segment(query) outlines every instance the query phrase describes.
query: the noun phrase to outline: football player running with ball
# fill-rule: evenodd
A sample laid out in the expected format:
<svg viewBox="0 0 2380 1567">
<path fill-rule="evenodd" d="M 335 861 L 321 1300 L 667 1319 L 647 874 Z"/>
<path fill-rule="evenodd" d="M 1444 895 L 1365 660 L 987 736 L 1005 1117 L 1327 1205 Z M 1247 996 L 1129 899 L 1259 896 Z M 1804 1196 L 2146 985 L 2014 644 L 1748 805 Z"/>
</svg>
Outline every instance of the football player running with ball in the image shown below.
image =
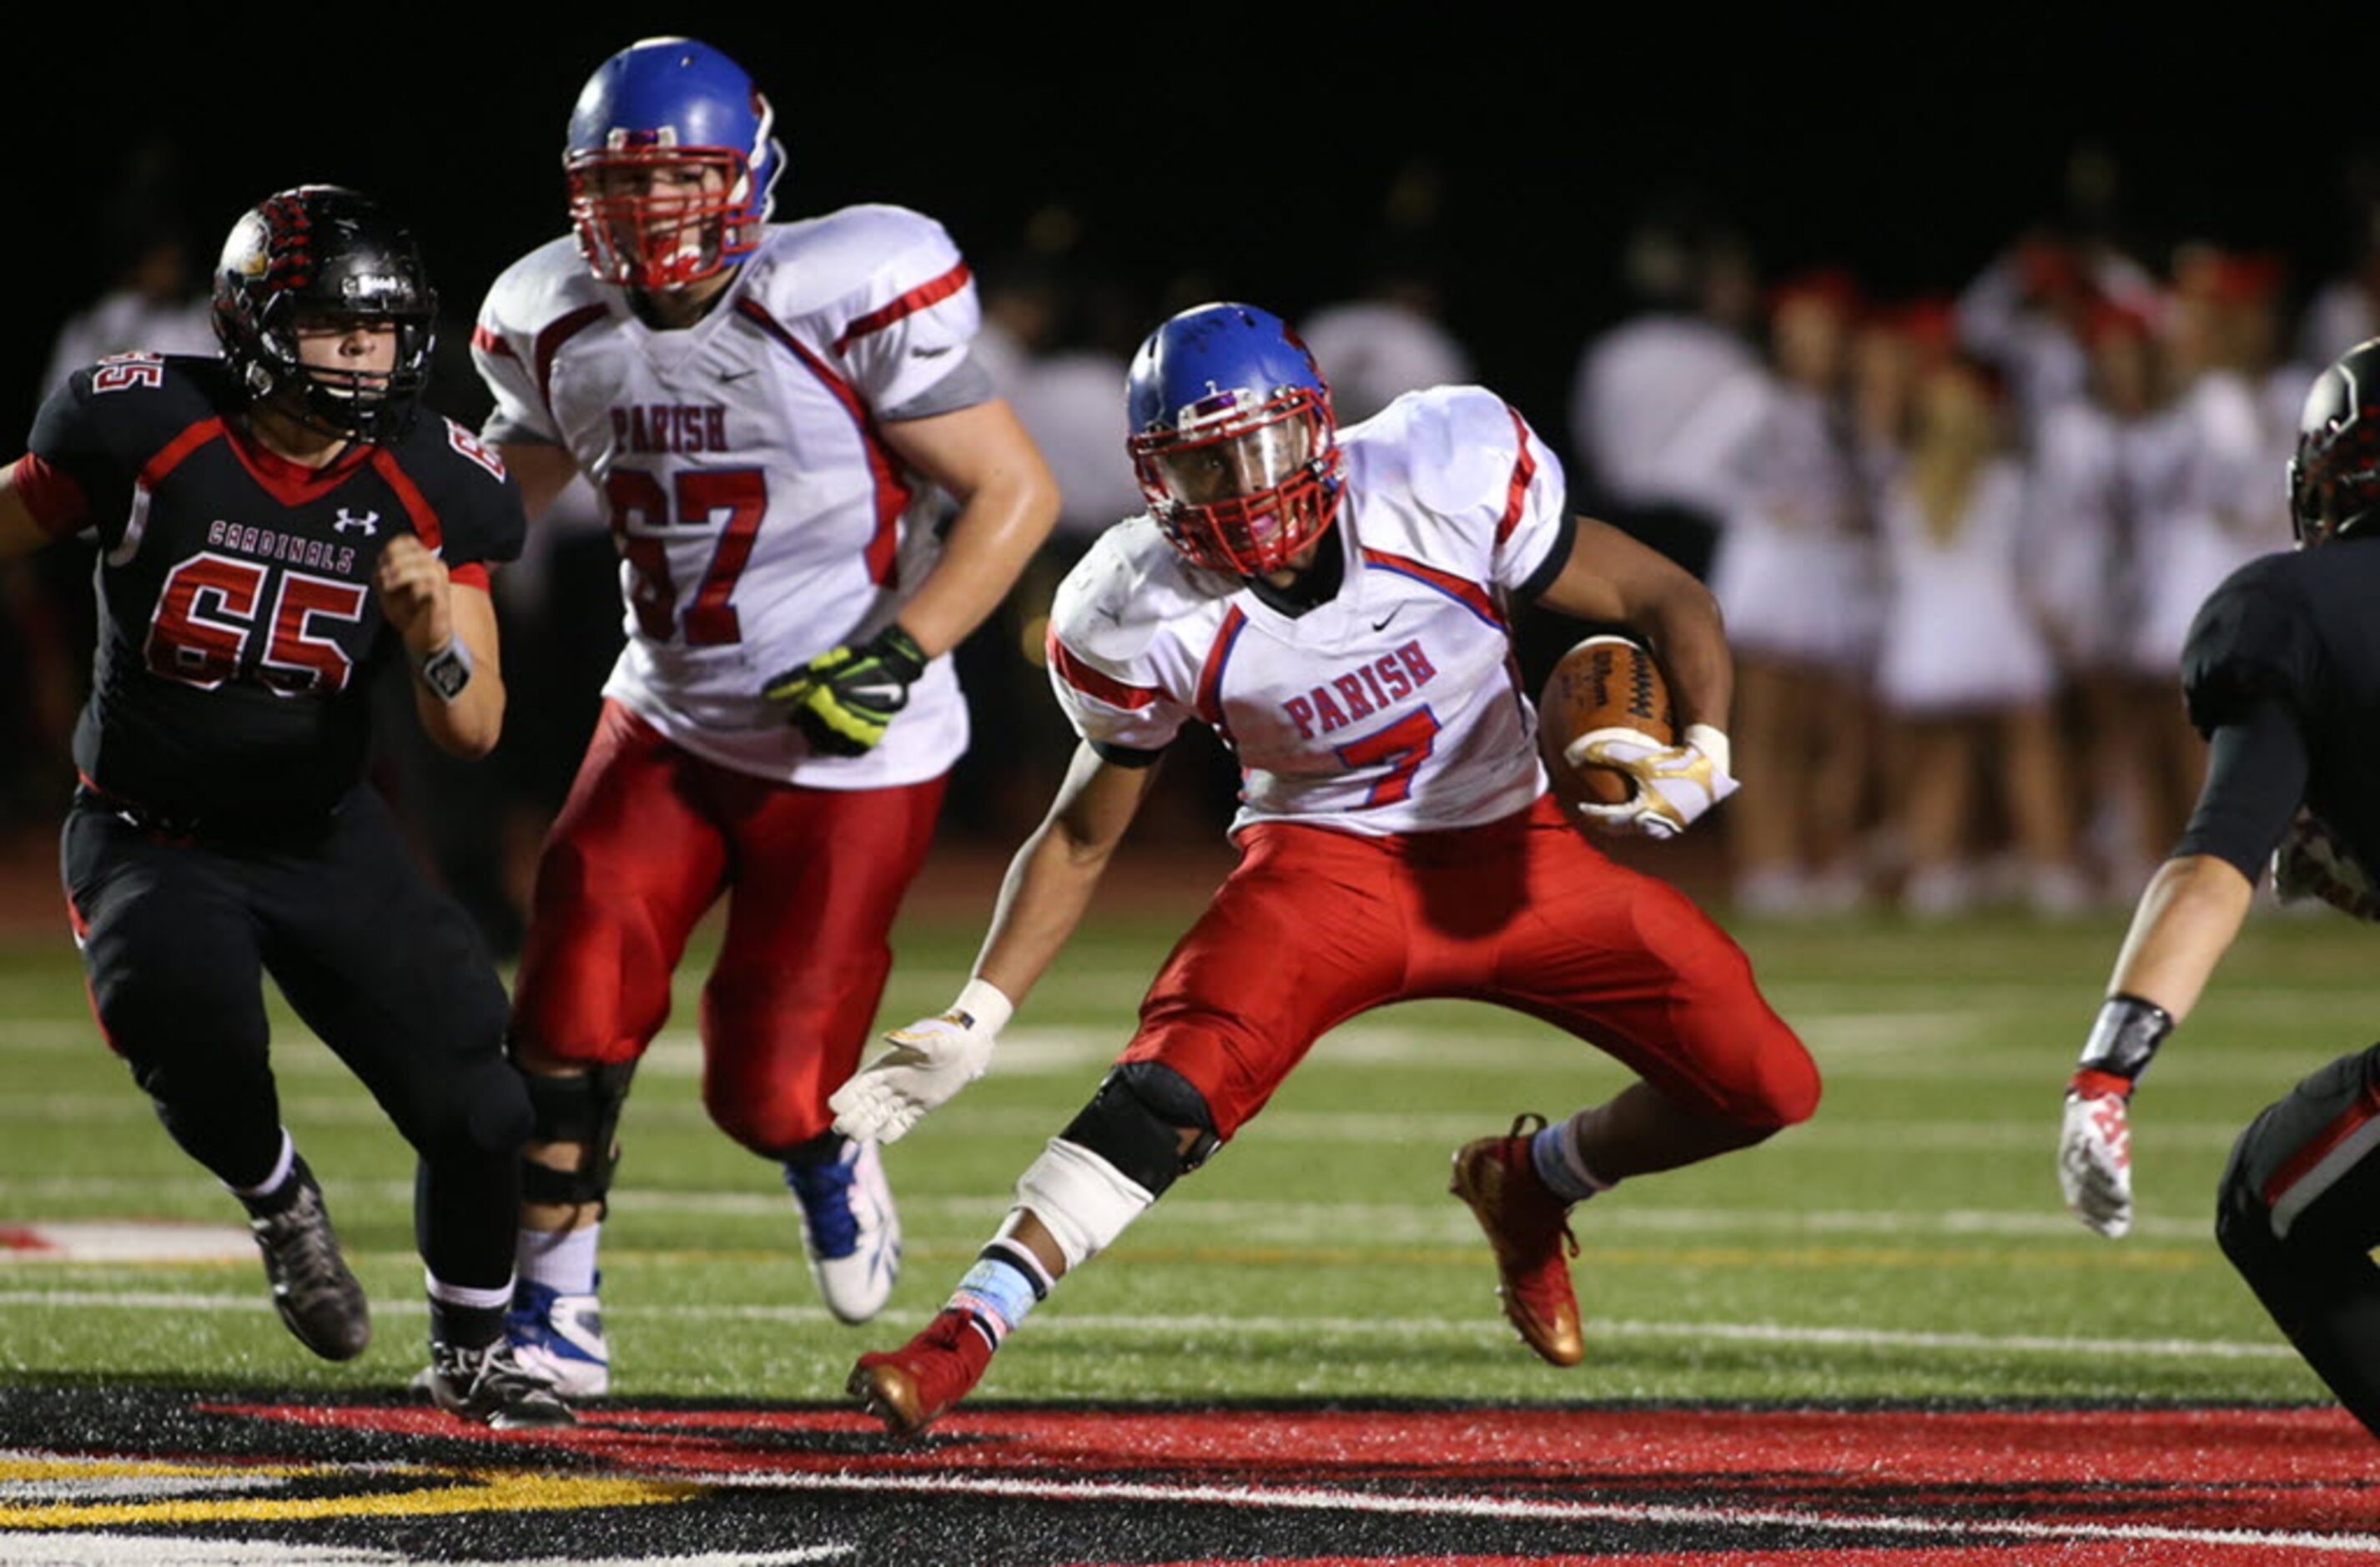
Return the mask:
<svg viewBox="0 0 2380 1567">
<path fill-rule="evenodd" d="M 1476 997 L 1543 1017 L 1621 1059 L 1641 1080 L 1551 1127 L 1530 1116 L 1455 1153 L 1452 1191 L 1472 1208 L 1495 1253 L 1506 1314 L 1535 1353 L 1561 1367 L 1585 1354 L 1565 1252 L 1571 1206 L 1621 1181 L 1755 1144 L 1813 1112 L 1820 1089 L 1812 1060 L 1759 994 L 1744 954 L 1682 893 L 1606 860 L 1548 796 L 1527 703 L 1513 676 L 1509 606 L 1534 601 L 1572 615 L 1638 627 L 1668 662 L 1684 729 L 1680 746 L 1637 753 L 1640 788 L 1615 825 L 1667 836 L 1730 792 L 1723 723 L 1732 676 L 1715 606 L 1693 577 L 1611 528 L 1567 515 L 1560 467 L 1515 409 L 1476 387 L 1412 393 L 1342 434 L 1313 358 L 1276 317 L 1242 304 L 1213 304 L 1171 318 L 1143 343 L 1128 377 L 1129 446 L 1150 512 L 1111 529 L 1065 581 L 1049 642 L 1053 688 L 1084 741 L 1046 820 L 1014 859 L 974 976 L 945 1015 L 914 1024 L 833 1099 L 846 1134 L 892 1139 L 986 1067 L 996 1036 L 1068 939 L 1176 733 L 1196 719 L 1225 739 L 1245 770 L 1238 866 L 1155 978 L 1132 1039 L 1091 1100 L 1019 1179 L 1015 1205 L 941 1312 L 906 1346 L 860 1358 L 848 1390 L 896 1433 L 918 1432 L 978 1383 L 996 1348 L 1061 1278 L 1108 1247 L 1135 1218 L 1247 1124 L 1320 1034 L 1368 1008 L 1423 995 Z"/>
<path fill-rule="evenodd" d="M 2139 1078 L 2168 1035 L 2187 1015 L 2247 916 L 2255 881 L 2269 857 L 2282 898 L 2319 897 L 2363 919 L 2380 919 L 2380 898 L 2370 875 L 2380 860 L 2380 655 L 2374 612 L 2380 585 L 2380 339 L 2353 347 L 2317 378 L 2305 404 L 2289 483 L 2299 550 L 2266 555 L 2239 569 L 2201 606 L 2183 651 L 2182 684 L 2191 720 L 2210 740 L 2208 773 L 2184 837 L 2144 890 L 2067 1096 L 2058 1169 L 2068 1206 L 2086 1226 L 2112 1239 L 2127 1233 L 2133 1220 L 2129 1105 Z M 2217 1189 L 2217 1242 L 2289 1339 L 2358 1420 L 2380 1436 L 2380 1271 L 2372 1259 L 2380 1224 L 2380 1045 L 2324 1065 L 2256 1117 L 2237 1140 Z"/>
<path fill-rule="evenodd" d="M 519 474 L 532 516 L 578 472 L 601 493 L 619 552 L 630 639 L 609 682 L 601 724 L 542 854 L 515 1001 L 512 1041 L 538 1117 L 527 1171 L 516 1345 L 569 1394 L 607 1391 L 610 1355 L 597 1305 L 597 1247 L 630 1074 L 668 1014 L 672 975 L 698 919 L 724 895 L 726 931 L 701 1000 L 704 1103 L 731 1138 L 783 1169 L 823 1301 L 844 1321 L 871 1318 L 890 1293 L 901 1253 L 898 1222 L 874 1146 L 835 1134 L 826 1099 L 856 1068 L 892 961 L 887 930 L 929 844 L 949 768 L 967 745 L 966 711 L 947 654 L 1003 597 L 1056 518 L 1057 491 L 1036 449 L 968 350 L 979 314 L 969 269 L 939 225 L 897 206 L 860 205 L 794 224 L 767 222 L 784 161 L 769 103 L 732 59 L 692 39 L 650 39 L 598 67 L 569 117 L 565 154 L 573 230 L 510 267 L 487 296 L 472 346 L 497 406 L 487 432 Z"/>
<path fill-rule="evenodd" d="M 80 782 L 62 835 L 66 892 L 97 1019 L 176 1143 L 245 1204 L 283 1319 L 310 1351 L 336 1361 L 361 1354 L 370 1337 L 367 1299 L 341 1257 L 320 1187 L 281 1123 L 260 979 L 269 972 L 295 1011 L 362 1081 L 419 1155 L 416 1236 L 427 1269 L 432 1361 L 420 1383 L 449 1411 L 504 1427 L 570 1424 L 571 1412 L 505 1350 L 521 1148 L 531 1129 L 528 1095 L 504 1053 L 505 995 L 471 920 L 419 871 L 387 808 L 363 781 L 374 674 L 395 658 L 411 665 L 418 719 L 441 747 L 478 758 L 496 744 L 505 707 L 486 563 L 516 556 L 525 528 L 519 494 L 494 455 L 452 420 L 414 417 L 431 347 L 434 302 L 411 235 L 369 197 L 312 185 L 273 195 L 234 225 L 213 279 L 221 360 L 126 354 L 76 373 L 42 408 L 28 455 L 0 475 L 0 560 L 91 527 L 100 538 L 101 633 L 91 694 L 74 739 Z"/>
</svg>

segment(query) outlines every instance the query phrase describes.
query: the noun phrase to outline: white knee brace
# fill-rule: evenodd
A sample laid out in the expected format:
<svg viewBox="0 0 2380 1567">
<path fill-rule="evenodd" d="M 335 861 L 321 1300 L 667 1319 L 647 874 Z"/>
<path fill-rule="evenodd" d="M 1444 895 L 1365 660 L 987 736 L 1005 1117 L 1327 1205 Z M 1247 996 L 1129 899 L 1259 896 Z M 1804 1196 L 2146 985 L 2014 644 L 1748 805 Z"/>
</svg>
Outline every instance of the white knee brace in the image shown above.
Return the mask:
<svg viewBox="0 0 2380 1567">
<path fill-rule="evenodd" d="M 1029 1210 L 1059 1245 L 1070 1271 L 1110 1245 L 1154 1200 L 1153 1195 L 1098 1154 L 1062 1138 L 1055 1138 L 1017 1180 L 1016 1207 L 1000 1231 L 1003 1238 L 1014 1230 L 1021 1210 Z"/>
</svg>

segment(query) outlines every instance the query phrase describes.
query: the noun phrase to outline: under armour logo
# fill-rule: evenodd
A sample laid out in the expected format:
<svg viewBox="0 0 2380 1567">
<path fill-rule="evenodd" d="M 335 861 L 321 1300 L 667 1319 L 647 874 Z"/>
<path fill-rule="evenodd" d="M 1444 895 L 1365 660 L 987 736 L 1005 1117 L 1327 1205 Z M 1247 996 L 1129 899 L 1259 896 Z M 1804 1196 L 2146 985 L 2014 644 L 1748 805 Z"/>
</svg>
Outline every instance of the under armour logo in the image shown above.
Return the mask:
<svg viewBox="0 0 2380 1567">
<path fill-rule="evenodd" d="M 368 511 L 360 517 L 352 516 L 346 506 L 341 506 L 334 522 L 334 529 L 342 534 L 352 528 L 360 529 L 369 537 L 377 535 L 378 514 L 374 511 Z"/>
</svg>

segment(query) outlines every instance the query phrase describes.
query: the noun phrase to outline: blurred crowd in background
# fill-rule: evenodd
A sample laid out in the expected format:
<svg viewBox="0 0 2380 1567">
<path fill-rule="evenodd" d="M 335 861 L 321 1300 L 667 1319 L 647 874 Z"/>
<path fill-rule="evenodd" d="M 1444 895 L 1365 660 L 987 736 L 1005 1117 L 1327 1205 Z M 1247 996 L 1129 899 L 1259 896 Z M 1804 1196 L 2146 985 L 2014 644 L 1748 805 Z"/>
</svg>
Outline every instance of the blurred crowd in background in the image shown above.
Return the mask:
<svg viewBox="0 0 2380 1567">
<path fill-rule="evenodd" d="M 1583 341 L 1538 341 L 1535 377 L 1480 363 L 1443 309 L 1450 270 L 1468 264 L 1435 229 L 1429 179 L 1392 189 L 1366 276 L 1349 278 L 1343 298 L 1293 312 L 1330 382 L 1342 427 L 1414 387 L 1478 379 L 1508 394 L 1566 459 L 1573 509 L 1614 522 L 1706 578 L 1726 612 L 1740 674 L 1732 732 L 1742 792 L 1717 820 L 1739 912 L 1800 917 L 1895 905 L 1918 917 L 2006 904 L 2053 917 L 2129 903 L 2182 829 L 2203 763 L 2178 701 L 2177 658 L 2196 605 L 2240 562 L 2292 542 L 2283 478 L 2305 388 L 2324 363 L 2380 328 L 2380 199 L 2359 206 L 2356 260 L 2327 276 L 2289 255 L 2168 237 L 2145 242 L 2071 199 L 2067 220 L 2019 236 L 1932 292 L 1864 288 L 1852 236 L 1838 264 L 1764 268 L 1758 233 L 1692 192 L 1666 196 L 1612 232 L 1609 256 L 1629 306 Z M 1058 535 L 1004 614 L 960 651 L 979 738 L 956 779 L 943 831 L 1006 849 L 1037 821 L 1072 747 L 1041 672 L 1043 623 L 1054 586 L 1100 530 L 1141 508 L 1123 445 L 1123 386 L 1131 348 L 1150 323 L 1214 290 L 1192 273 L 1160 282 L 1095 260 L 1068 211 L 1036 212 L 1011 249 L 973 255 L 987 319 L 977 350 L 1046 453 L 1066 493 Z M 574 771 L 621 636 L 617 559 L 595 498 L 581 487 L 534 528 L 526 558 L 496 579 L 512 700 L 505 741 L 488 765 L 450 763 L 419 743 L 397 684 L 390 689 L 382 781 L 502 952 L 517 945 L 524 868 Z M 66 546 L 0 576 L 0 832 L 50 832 L 74 778 L 67 748 L 93 638 L 87 550 Z M 62 327 L 40 391 L 106 352 L 212 353 L 203 286 L 215 237 L 160 221 L 151 174 L 129 179 L 112 217 L 113 285 Z M 488 407 L 467 356 L 480 279 L 440 274 L 446 314 L 430 405 L 472 424 Z M 1170 770 L 1168 829 L 1216 834 L 1233 789 L 1229 761 L 1201 739 Z M 1540 616 L 1524 627 L 1533 681 L 1580 631 Z M 1526 400 L 1571 370 L 1566 407 Z"/>
</svg>

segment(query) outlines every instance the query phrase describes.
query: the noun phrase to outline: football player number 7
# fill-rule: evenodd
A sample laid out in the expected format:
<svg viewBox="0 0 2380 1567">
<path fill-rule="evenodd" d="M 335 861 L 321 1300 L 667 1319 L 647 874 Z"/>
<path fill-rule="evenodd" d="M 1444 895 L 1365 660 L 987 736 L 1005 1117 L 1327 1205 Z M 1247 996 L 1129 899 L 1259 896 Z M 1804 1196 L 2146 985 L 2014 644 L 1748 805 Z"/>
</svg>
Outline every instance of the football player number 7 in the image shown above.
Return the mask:
<svg viewBox="0 0 2380 1567">
<path fill-rule="evenodd" d="M 1387 773 L 1372 784 L 1360 809 L 1402 802 L 1410 796 L 1412 781 L 1423 762 L 1432 754 L 1440 725 L 1427 705 L 1375 733 L 1334 748 L 1339 758 L 1351 771 L 1387 764 Z"/>
<path fill-rule="evenodd" d="M 757 468 L 679 470 L 666 491 L 657 474 L 640 469 L 613 469 L 603 482 L 614 543 L 629 565 L 634 577 L 630 597 L 640 630 L 650 638 L 667 641 L 679 627 L 680 590 L 672 575 L 665 530 L 707 528 L 714 513 L 728 513 L 710 563 L 683 616 L 684 640 L 689 646 L 731 644 L 740 640 L 740 624 L 731 600 L 737 580 L 748 561 L 767 504 L 765 471 Z M 628 524 L 633 515 L 641 525 L 633 531 Z"/>
</svg>

